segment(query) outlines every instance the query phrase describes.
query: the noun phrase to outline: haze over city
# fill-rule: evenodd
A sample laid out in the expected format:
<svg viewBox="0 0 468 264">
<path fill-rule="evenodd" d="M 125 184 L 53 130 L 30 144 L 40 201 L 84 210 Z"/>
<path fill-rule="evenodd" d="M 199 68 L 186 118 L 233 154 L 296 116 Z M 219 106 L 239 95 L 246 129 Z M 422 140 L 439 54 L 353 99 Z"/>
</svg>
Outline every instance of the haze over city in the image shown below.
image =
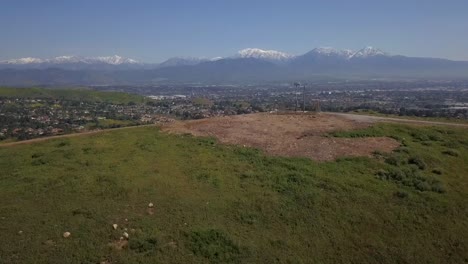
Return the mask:
<svg viewBox="0 0 468 264">
<path fill-rule="evenodd" d="M 3 1 L 0 19 L 0 29 L 3 41 L 0 53 L 0 60 L 28 57 L 48 58 L 66 55 L 86 56 L 90 57 L 118 55 L 149 63 L 158 63 L 172 57 L 227 57 L 244 48 L 256 48 L 276 50 L 296 55 L 300 55 L 316 47 L 331 47 L 357 50 L 370 45 L 391 53 L 415 57 L 433 57 L 457 60 L 468 60 L 468 17 L 466 13 L 468 2 L 464 1 L 387 1 L 208 1 L 154 1 L 144 0 L 135 2 L 123 1 L 29 1 Z"/>
</svg>

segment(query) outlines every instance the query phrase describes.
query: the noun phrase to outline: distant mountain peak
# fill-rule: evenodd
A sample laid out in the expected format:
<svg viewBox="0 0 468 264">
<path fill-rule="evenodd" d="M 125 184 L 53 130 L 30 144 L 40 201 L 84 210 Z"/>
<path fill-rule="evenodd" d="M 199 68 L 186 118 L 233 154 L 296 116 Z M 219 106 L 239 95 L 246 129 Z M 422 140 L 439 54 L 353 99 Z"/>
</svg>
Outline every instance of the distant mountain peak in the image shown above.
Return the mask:
<svg viewBox="0 0 468 264">
<path fill-rule="evenodd" d="M 83 57 L 71 55 L 66 55 L 64 56 L 59 56 L 54 58 L 48 59 L 44 59 L 28 57 L 3 61 L 0 63 L 7 64 L 16 64 L 20 65 L 33 64 L 59 64 L 82 63 L 88 64 L 101 63 L 113 65 L 130 64 L 138 64 L 139 62 L 135 60 L 117 55 L 110 56 L 90 57 Z"/>
<path fill-rule="evenodd" d="M 339 50 L 332 47 L 319 47 L 314 49 L 310 52 L 324 56 L 337 56 L 347 58 L 351 56 L 354 52 L 354 51 L 347 49 L 343 50 Z"/>
<path fill-rule="evenodd" d="M 109 56 L 90 58 L 93 59 L 99 62 L 115 65 L 126 64 L 135 64 L 139 63 L 139 62 L 133 59 L 128 58 L 117 55 L 112 55 L 114 56 Z"/>
<path fill-rule="evenodd" d="M 160 64 L 160 66 L 164 67 L 181 66 L 189 66 L 199 64 L 199 63 L 209 61 L 209 59 L 205 58 L 195 57 L 185 56 L 187 57 L 180 56 L 182 57 L 173 57 L 168 59 Z"/>
<path fill-rule="evenodd" d="M 352 58 L 364 58 L 376 56 L 388 56 L 388 53 L 385 52 L 379 49 L 375 48 L 371 46 L 368 46 L 364 48 L 360 50 L 359 50 L 349 57 Z"/>
<path fill-rule="evenodd" d="M 218 57 L 211 58 L 210 61 L 217 61 L 225 58 L 223 57 L 218 56 Z"/>
<path fill-rule="evenodd" d="M 31 57 L 24 57 L 26 58 L 21 58 L 8 60 L 2 61 L 0 63 L 7 64 L 26 64 L 41 63 L 44 61 L 43 59 Z"/>
<path fill-rule="evenodd" d="M 294 57 L 293 55 L 286 53 L 274 50 L 265 50 L 257 48 L 248 48 L 238 51 L 238 52 L 236 57 L 245 58 L 251 58 L 268 60 L 273 61 L 285 61 Z"/>
</svg>

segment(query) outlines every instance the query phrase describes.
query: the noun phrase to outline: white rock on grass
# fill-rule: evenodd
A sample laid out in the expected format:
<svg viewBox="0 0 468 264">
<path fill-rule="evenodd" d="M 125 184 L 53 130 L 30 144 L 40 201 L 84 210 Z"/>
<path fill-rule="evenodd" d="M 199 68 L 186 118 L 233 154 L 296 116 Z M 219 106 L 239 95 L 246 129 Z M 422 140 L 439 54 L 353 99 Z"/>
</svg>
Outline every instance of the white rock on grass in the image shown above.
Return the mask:
<svg viewBox="0 0 468 264">
<path fill-rule="evenodd" d="M 154 206 L 154 204 L 150 202 L 148 205 L 149 208 L 153 208 Z"/>
<path fill-rule="evenodd" d="M 112 226 L 115 231 L 118 227 L 118 225 L 117 224 L 113 224 Z"/>
<path fill-rule="evenodd" d="M 123 234 L 122 234 L 125 239 L 128 239 L 129 238 L 129 234 L 127 232 L 123 232 Z"/>
<path fill-rule="evenodd" d="M 63 235 L 64 238 L 67 238 L 71 236 L 71 233 L 69 232 L 64 232 Z"/>
</svg>

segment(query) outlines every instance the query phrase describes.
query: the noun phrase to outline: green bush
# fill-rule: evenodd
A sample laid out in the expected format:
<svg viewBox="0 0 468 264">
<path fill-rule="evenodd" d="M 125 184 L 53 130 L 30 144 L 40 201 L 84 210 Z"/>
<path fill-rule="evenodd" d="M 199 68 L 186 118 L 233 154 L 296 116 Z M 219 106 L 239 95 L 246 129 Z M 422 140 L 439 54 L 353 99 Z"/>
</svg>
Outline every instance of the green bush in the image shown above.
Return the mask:
<svg viewBox="0 0 468 264">
<path fill-rule="evenodd" d="M 407 198 L 409 195 L 407 192 L 403 191 L 398 191 L 394 193 L 395 197 L 401 198 L 404 199 L 402 198 Z"/>
<path fill-rule="evenodd" d="M 195 231 L 190 234 L 190 247 L 192 251 L 195 255 L 205 257 L 212 263 L 238 262 L 238 260 L 241 255 L 241 248 L 235 243 L 225 234 L 219 230 L 209 229 L 211 230 Z"/>
<path fill-rule="evenodd" d="M 424 181 L 420 181 L 415 184 L 416 189 L 420 190 L 421 191 L 427 191 L 431 190 L 431 185 Z"/>
<path fill-rule="evenodd" d="M 419 157 L 415 156 L 408 158 L 408 163 L 411 164 L 413 164 L 417 166 L 420 170 L 424 170 L 427 166 L 423 159 Z"/>
<path fill-rule="evenodd" d="M 445 193 L 446 191 L 444 187 L 440 182 L 438 182 L 434 183 L 431 187 L 431 190 L 434 192 L 441 193 Z"/>
<path fill-rule="evenodd" d="M 157 250 L 158 244 L 158 242 L 156 238 L 149 238 L 143 239 L 137 238 L 133 238 L 129 240 L 129 249 L 130 249 L 139 253 L 148 253 Z"/>
<path fill-rule="evenodd" d="M 447 150 L 442 151 L 442 154 L 448 155 L 450 156 L 457 157 L 459 156 L 459 152 L 455 150 L 449 149 Z"/>
<path fill-rule="evenodd" d="M 389 168 L 391 169 L 385 170 L 381 170 L 377 171 L 376 175 L 379 179 L 392 181 L 415 189 L 421 191 L 431 191 L 444 194 L 445 190 L 442 183 L 437 179 L 430 177 L 426 177 L 422 175 L 418 168 L 404 167 L 402 169 L 394 167 Z"/>
</svg>

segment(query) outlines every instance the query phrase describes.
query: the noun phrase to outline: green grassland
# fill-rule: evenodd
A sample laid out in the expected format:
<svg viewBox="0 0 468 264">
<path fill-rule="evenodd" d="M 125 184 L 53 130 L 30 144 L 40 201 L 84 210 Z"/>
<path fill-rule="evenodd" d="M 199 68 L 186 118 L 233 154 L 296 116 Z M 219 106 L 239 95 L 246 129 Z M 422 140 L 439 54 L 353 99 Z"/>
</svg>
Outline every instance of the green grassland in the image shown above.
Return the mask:
<svg viewBox="0 0 468 264">
<path fill-rule="evenodd" d="M 375 153 L 375 158 L 341 158 L 337 161 L 319 163 L 303 158 L 270 157 L 255 149 L 218 144 L 214 139 L 161 133 L 156 127 L 141 127 L 25 145 L 0 148 L 0 263 L 149 263 L 468 263 L 468 134 L 465 129 L 440 127 L 412 127 L 393 124 L 379 124 L 371 128 L 329 135 L 338 137 L 391 136 L 401 141 L 402 147 L 390 154 Z M 128 247 L 120 250 L 111 245 L 125 232 L 124 227 L 129 234 Z M 148 212 L 148 202 L 155 203 L 154 211 Z M 72 233 L 68 239 L 61 236 L 66 230 Z M 116 231 L 111 227 L 114 223 L 120 225 Z"/>
<path fill-rule="evenodd" d="M 130 126 L 134 126 L 139 125 L 138 121 L 130 120 L 126 120 L 106 119 L 102 119 L 95 122 L 91 122 L 87 124 L 86 123 L 86 128 L 89 129 L 96 129 L 100 128 L 101 129 L 114 128 Z"/>
<path fill-rule="evenodd" d="M 131 102 L 136 103 L 143 103 L 149 99 L 142 96 L 118 92 L 105 92 L 97 91 L 81 88 L 71 89 L 73 88 L 63 89 L 28 88 L 16 88 L 0 87 L 0 97 L 13 98 L 23 98 L 46 99 L 55 99 L 70 100 L 94 102 L 105 102 L 119 104 L 126 104 Z"/>
<path fill-rule="evenodd" d="M 371 116 L 386 117 L 392 118 L 407 119 L 425 121 L 445 122 L 448 123 L 457 123 L 468 124 L 468 120 L 450 117 L 422 117 L 406 115 L 386 114 L 380 113 L 376 111 L 367 109 L 360 109 L 352 111 L 348 113 L 355 114 L 367 115 Z"/>
</svg>

